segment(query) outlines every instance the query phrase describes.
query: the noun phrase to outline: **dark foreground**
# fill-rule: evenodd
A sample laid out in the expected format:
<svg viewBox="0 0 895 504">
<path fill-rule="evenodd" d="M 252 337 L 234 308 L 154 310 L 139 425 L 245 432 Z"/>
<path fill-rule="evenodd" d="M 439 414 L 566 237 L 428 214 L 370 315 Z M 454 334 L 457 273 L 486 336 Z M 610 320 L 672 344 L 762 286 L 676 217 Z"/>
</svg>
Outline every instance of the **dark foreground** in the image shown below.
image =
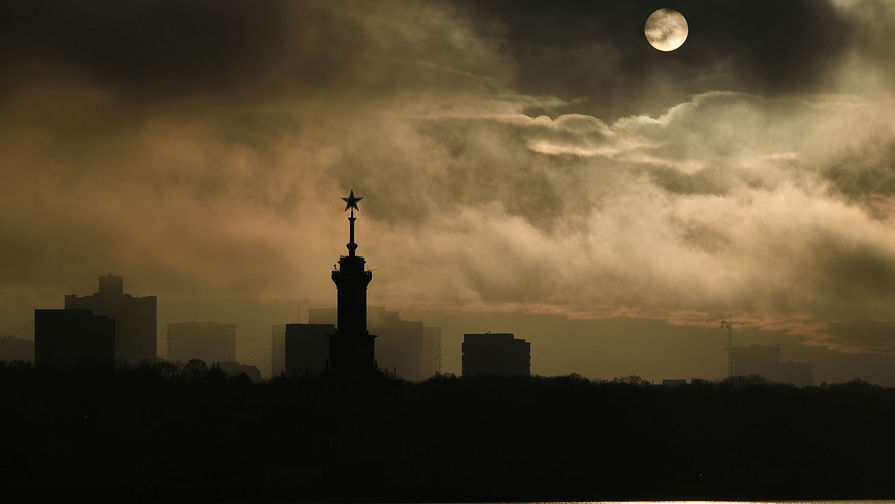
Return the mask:
<svg viewBox="0 0 895 504">
<path fill-rule="evenodd" d="M 600 383 L 578 378 L 435 378 L 419 385 L 386 379 L 360 384 L 322 380 L 275 380 L 260 385 L 199 366 L 157 365 L 113 372 L 85 369 L 70 372 L 36 370 L 26 365 L 0 365 L 0 487 L 34 494 L 112 491 L 129 498 L 246 500 L 387 501 L 694 499 L 892 498 L 895 494 L 892 459 L 895 452 L 895 390 L 859 382 L 802 389 L 776 385 L 734 383 L 685 385 L 671 388 L 629 382 Z"/>
</svg>

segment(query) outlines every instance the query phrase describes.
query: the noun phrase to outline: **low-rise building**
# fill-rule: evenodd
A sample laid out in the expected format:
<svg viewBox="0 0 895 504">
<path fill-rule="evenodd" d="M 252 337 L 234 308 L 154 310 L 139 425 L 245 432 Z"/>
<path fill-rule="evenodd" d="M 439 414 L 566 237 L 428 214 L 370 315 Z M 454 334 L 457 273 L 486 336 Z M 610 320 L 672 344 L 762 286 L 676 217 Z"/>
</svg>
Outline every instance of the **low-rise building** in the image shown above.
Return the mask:
<svg viewBox="0 0 895 504">
<path fill-rule="evenodd" d="M 34 347 L 35 367 L 71 367 L 79 365 L 87 365 L 114 368 L 116 360 L 115 345 L 116 321 L 108 317 L 93 314 L 89 310 L 69 309 L 36 309 L 35 314 L 35 334 Z"/>
<path fill-rule="evenodd" d="M 521 339 L 516 339 L 512 333 L 486 333 L 482 334 L 465 334 L 462 346 L 462 375 L 465 377 L 490 374 L 497 375 L 530 375 L 530 343 Z"/>
</svg>

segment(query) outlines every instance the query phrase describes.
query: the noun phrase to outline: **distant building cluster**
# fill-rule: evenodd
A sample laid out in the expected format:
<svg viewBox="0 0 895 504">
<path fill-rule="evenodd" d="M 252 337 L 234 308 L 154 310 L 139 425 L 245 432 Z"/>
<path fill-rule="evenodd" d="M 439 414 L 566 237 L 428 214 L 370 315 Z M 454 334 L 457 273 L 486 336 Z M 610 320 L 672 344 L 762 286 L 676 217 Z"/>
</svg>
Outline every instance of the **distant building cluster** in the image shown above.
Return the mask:
<svg viewBox="0 0 895 504">
<path fill-rule="evenodd" d="M 157 298 L 153 296 L 137 297 L 124 292 L 122 276 L 99 276 L 99 291 L 87 296 L 65 295 L 65 309 L 36 309 L 34 320 L 34 341 L 0 335 L 0 360 L 33 360 L 37 367 L 66 367 L 86 364 L 106 367 L 156 360 Z M 356 304 L 350 306 L 367 318 L 362 331 L 375 339 L 373 367 L 410 381 L 424 380 L 442 371 L 442 328 L 425 326 L 422 322 L 402 319 L 399 313 L 381 307 Z M 333 336 L 339 332 L 339 320 L 348 320 L 346 313 L 340 319 L 338 308 L 309 309 L 309 323 L 271 325 L 271 376 L 320 376 L 332 368 Z M 230 375 L 244 374 L 257 382 L 262 378 L 257 367 L 240 364 L 237 358 L 236 325 L 211 321 L 167 323 L 167 360 L 174 362 L 187 362 L 197 359 L 219 367 Z M 511 333 L 467 333 L 462 342 L 462 375 L 469 377 L 485 375 L 525 376 L 531 375 L 531 344 Z M 782 361 L 780 346 L 754 345 L 732 347 L 732 365 L 736 376 L 759 376 L 769 381 L 804 386 L 814 385 L 814 363 Z M 667 386 L 686 384 L 688 379 L 668 379 L 661 382 Z"/>
<path fill-rule="evenodd" d="M 373 277 L 363 257 L 356 254 L 355 227 L 357 204 L 362 198 L 352 192 L 343 200 L 350 211 L 348 254 L 341 256 L 331 275 L 337 290 L 337 307 L 309 310 L 309 322 L 271 325 L 271 370 L 273 376 L 316 376 L 326 373 L 355 378 L 385 372 L 408 380 L 419 381 L 440 373 L 442 364 L 442 328 L 425 326 L 422 322 L 402 319 L 397 311 L 367 306 L 366 290 Z M 63 310 L 35 310 L 33 356 L 36 366 L 69 366 L 86 363 L 109 367 L 155 361 L 157 357 L 157 298 L 153 296 L 138 297 L 125 293 L 122 276 L 108 275 L 99 277 L 98 291 L 88 296 L 66 295 Z M 167 324 L 167 360 L 174 362 L 189 362 L 197 359 L 217 366 L 229 374 L 245 374 L 254 379 L 261 379 L 257 369 L 237 362 L 236 324 L 187 321 Z M 530 374 L 530 347 L 528 342 L 514 339 L 512 334 L 468 335 L 463 344 L 463 371 L 464 375 L 487 374 Z M 4 341 L 6 347 L 13 348 L 15 340 Z"/>
<path fill-rule="evenodd" d="M 155 296 L 137 297 L 123 293 L 123 277 L 107 275 L 99 277 L 99 287 L 96 293 L 83 297 L 72 295 L 65 296 L 65 309 L 35 310 L 34 327 L 34 361 L 36 366 L 70 366 L 85 363 L 111 367 L 118 363 L 136 363 L 156 360 L 156 315 L 157 300 Z"/>
<path fill-rule="evenodd" d="M 376 336 L 375 360 L 381 370 L 391 372 L 407 380 L 417 381 L 425 379 L 441 371 L 441 339 L 440 328 L 428 328 L 418 321 L 402 320 L 398 312 L 387 310 L 383 307 L 370 306 L 367 310 L 368 329 Z M 336 324 L 336 310 L 331 308 L 309 309 L 309 322 L 313 324 Z"/>
<path fill-rule="evenodd" d="M 379 369 L 412 381 L 420 381 L 441 372 L 441 328 L 424 326 L 422 322 L 403 320 L 397 311 L 389 311 L 382 307 L 367 307 L 367 328 L 376 338 L 374 358 Z M 337 331 L 337 308 L 311 308 L 309 312 L 309 323 L 272 326 L 272 370 L 290 377 L 308 375 L 318 375 L 328 368 L 330 356 L 329 337 Z"/>
<path fill-rule="evenodd" d="M 73 309 L 88 310 L 94 314 L 108 317 L 115 321 L 116 358 L 121 361 L 131 363 L 156 360 L 157 332 L 156 322 L 157 318 L 157 296 L 136 297 L 123 293 L 123 277 L 111 275 L 99 276 L 99 288 L 97 292 L 87 296 L 65 295 L 65 309 Z"/>
<path fill-rule="evenodd" d="M 309 309 L 308 322 L 271 325 L 271 372 L 274 377 L 320 376 L 326 373 L 355 378 L 385 373 L 412 381 L 420 381 L 442 372 L 442 328 L 425 326 L 421 321 L 403 320 L 398 312 L 375 306 L 367 307 L 366 290 L 373 277 L 363 257 L 356 254 L 355 227 L 357 204 L 361 199 L 351 192 L 345 200 L 345 210 L 350 211 L 348 255 L 342 255 L 330 275 L 337 290 L 337 307 Z M 109 367 L 155 361 L 157 357 L 157 296 L 137 297 L 124 292 L 123 277 L 109 274 L 99 277 L 97 292 L 87 296 L 65 295 L 65 309 L 35 309 L 33 343 L 18 338 L 0 337 L 0 359 L 33 359 L 37 367 L 62 367 L 86 364 Z M 258 368 L 238 363 L 236 325 L 212 321 L 167 323 L 167 360 L 175 362 L 205 361 L 232 375 L 244 374 L 256 381 L 261 379 Z M 462 375 L 468 377 L 487 375 L 526 376 L 531 375 L 531 344 L 511 333 L 465 333 L 462 345 Z M 730 376 L 757 375 L 771 381 L 803 386 L 814 383 L 814 364 L 793 361 L 780 362 L 780 347 L 761 345 L 734 347 L 732 343 L 732 326 L 744 324 L 729 318 L 721 323 L 728 331 L 728 363 Z M 667 379 L 662 384 L 672 386 L 688 383 L 682 379 Z"/>
<path fill-rule="evenodd" d="M 11 360 L 10 355 L 27 357 L 22 348 L 22 341 L 31 346 L 34 364 L 38 367 L 66 367 L 89 365 L 111 368 L 122 363 L 131 365 L 157 361 L 157 296 L 137 297 L 124 293 L 122 276 L 106 275 L 99 277 L 99 291 L 87 296 L 65 295 L 65 309 L 35 309 L 33 342 L 16 338 L 0 338 L 0 358 Z M 169 361 L 186 362 L 196 359 L 216 365 L 229 374 L 246 374 L 250 379 L 258 381 L 262 378 L 257 367 L 240 364 L 236 358 L 235 325 L 212 322 L 196 322 L 168 323 L 167 351 Z"/>
</svg>

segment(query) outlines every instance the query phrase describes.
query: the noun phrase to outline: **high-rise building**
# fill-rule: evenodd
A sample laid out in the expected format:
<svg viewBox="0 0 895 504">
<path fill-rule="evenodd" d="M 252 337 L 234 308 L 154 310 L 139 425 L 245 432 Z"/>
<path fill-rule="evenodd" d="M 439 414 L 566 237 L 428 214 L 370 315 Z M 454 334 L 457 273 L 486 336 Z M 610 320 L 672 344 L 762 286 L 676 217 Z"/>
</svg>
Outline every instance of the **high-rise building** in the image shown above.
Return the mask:
<svg viewBox="0 0 895 504">
<path fill-rule="evenodd" d="M 405 380 L 418 381 L 422 379 L 421 361 L 423 342 L 423 323 L 416 321 L 402 320 L 397 311 L 390 311 L 380 307 L 369 307 L 368 317 L 371 328 L 377 336 L 377 342 L 375 356 L 380 369 L 387 372 L 393 373 Z"/>
<path fill-rule="evenodd" d="M 342 198 L 346 203 L 346 209 L 351 211 L 349 219 L 350 240 L 346 246 L 349 252 L 348 256 L 341 256 L 339 260 L 339 269 L 332 271 L 331 277 L 338 290 L 337 330 L 330 338 L 330 370 L 337 375 L 364 375 L 376 372 L 376 365 L 374 355 L 374 335 L 367 331 L 366 295 L 367 287 L 372 278 L 372 272 L 365 269 L 365 258 L 356 254 L 357 245 L 354 240 L 355 222 L 354 210 L 358 209 L 357 204 L 363 197 L 355 197 L 352 190 L 347 198 Z"/>
<path fill-rule="evenodd" d="M 123 293 L 123 277 L 111 275 L 99 276 L 99 288 L 97 292 L 87 296 L 65 295 L 65 308 L 89 310 L 94 314 L 113 318 L 116 323 L 116 357 L 120 360 L 134 363 L 146 360 L 155 361 L 157 354 L 157 296 L 136 297 Z"/>
<path fill-rule="evenodd" d="M 116 321 L 108 317 L 94 314 L 87 310 L 73 309 L 36 309 L 34 327 L 35 332 L 34 349 L 35 367 L 68 367 L 84 364 L 110 368 L 114 368 L 116 357 L 115 346 Z"/>
<path fill-rule="evenodd" d="M 286 345 L 285 341 L 286 329 L 286 324 L 276 324 L 271 326 L 272 330 L 271 339 L 271 377 L 277 377 L 281 375 L 285 372 L 286 353 Z M 295 313 L 296 323 L 302 323 L 307 320 L 308 300 L 299 300 L 296 306 L 297 309 Z"/>
<path fill-rule="evenodd" d="M 330 337 L 337 331 L 333 324 L 286 324 L 285 329 L 285 373 L 286 377 L 311 376 L 317 376 L 327 369 L 330 355 Z"/>
<path fill-rule="evenodd" d="M 285 371 L 285 355 L 286 347 L 285 342 L 286 324 L 277 324 L 271 326 L 272 330 L 271 339 L 271 378 L 281 376 Z"/>
<path fill-rule="evenodd" d="M 421 360 L 421 368 L 423 380 L 441 372 L 442 358 L 442 349 L 441 328 L 424 326 L 423 329 L 423 340 Z"/>
<path fill-rule="evenodd" d="M 200 359 L 209 364 L 220 362 L 236 362 L 236 324 L 226 324 L 214 322 L 190 322 L 172 323 L 168 324 L 167 346 L 168 360 L 172 362 L 187 362 L 193 359 Z"/>
<path fill-rule="evenodd" d="M 513 333 L 487 333 L 483 334 L 465 334 L 462 346 L 462 373 L 464 377 L 490 374 L 497 375 L 530 375 L 530 343 L 521 339 L 515 339 Z"/>
</svg>

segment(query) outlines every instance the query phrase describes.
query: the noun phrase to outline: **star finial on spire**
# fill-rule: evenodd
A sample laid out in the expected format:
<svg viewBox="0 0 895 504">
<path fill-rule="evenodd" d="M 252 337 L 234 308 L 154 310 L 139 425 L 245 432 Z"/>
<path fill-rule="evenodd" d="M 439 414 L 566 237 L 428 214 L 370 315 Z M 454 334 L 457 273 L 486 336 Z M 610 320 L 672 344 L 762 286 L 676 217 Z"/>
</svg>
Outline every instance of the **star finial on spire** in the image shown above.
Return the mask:
<svg viewBox="0 0 895 504">
<path fill-rule="evenodd" d="M 345 212 L 350 209 L 355 209 L 359 210 L 357 204 L 364 197 L 355 197 L 352 189 L 348 197 L 340 198 L 346 202 Z"/>
</svg>

